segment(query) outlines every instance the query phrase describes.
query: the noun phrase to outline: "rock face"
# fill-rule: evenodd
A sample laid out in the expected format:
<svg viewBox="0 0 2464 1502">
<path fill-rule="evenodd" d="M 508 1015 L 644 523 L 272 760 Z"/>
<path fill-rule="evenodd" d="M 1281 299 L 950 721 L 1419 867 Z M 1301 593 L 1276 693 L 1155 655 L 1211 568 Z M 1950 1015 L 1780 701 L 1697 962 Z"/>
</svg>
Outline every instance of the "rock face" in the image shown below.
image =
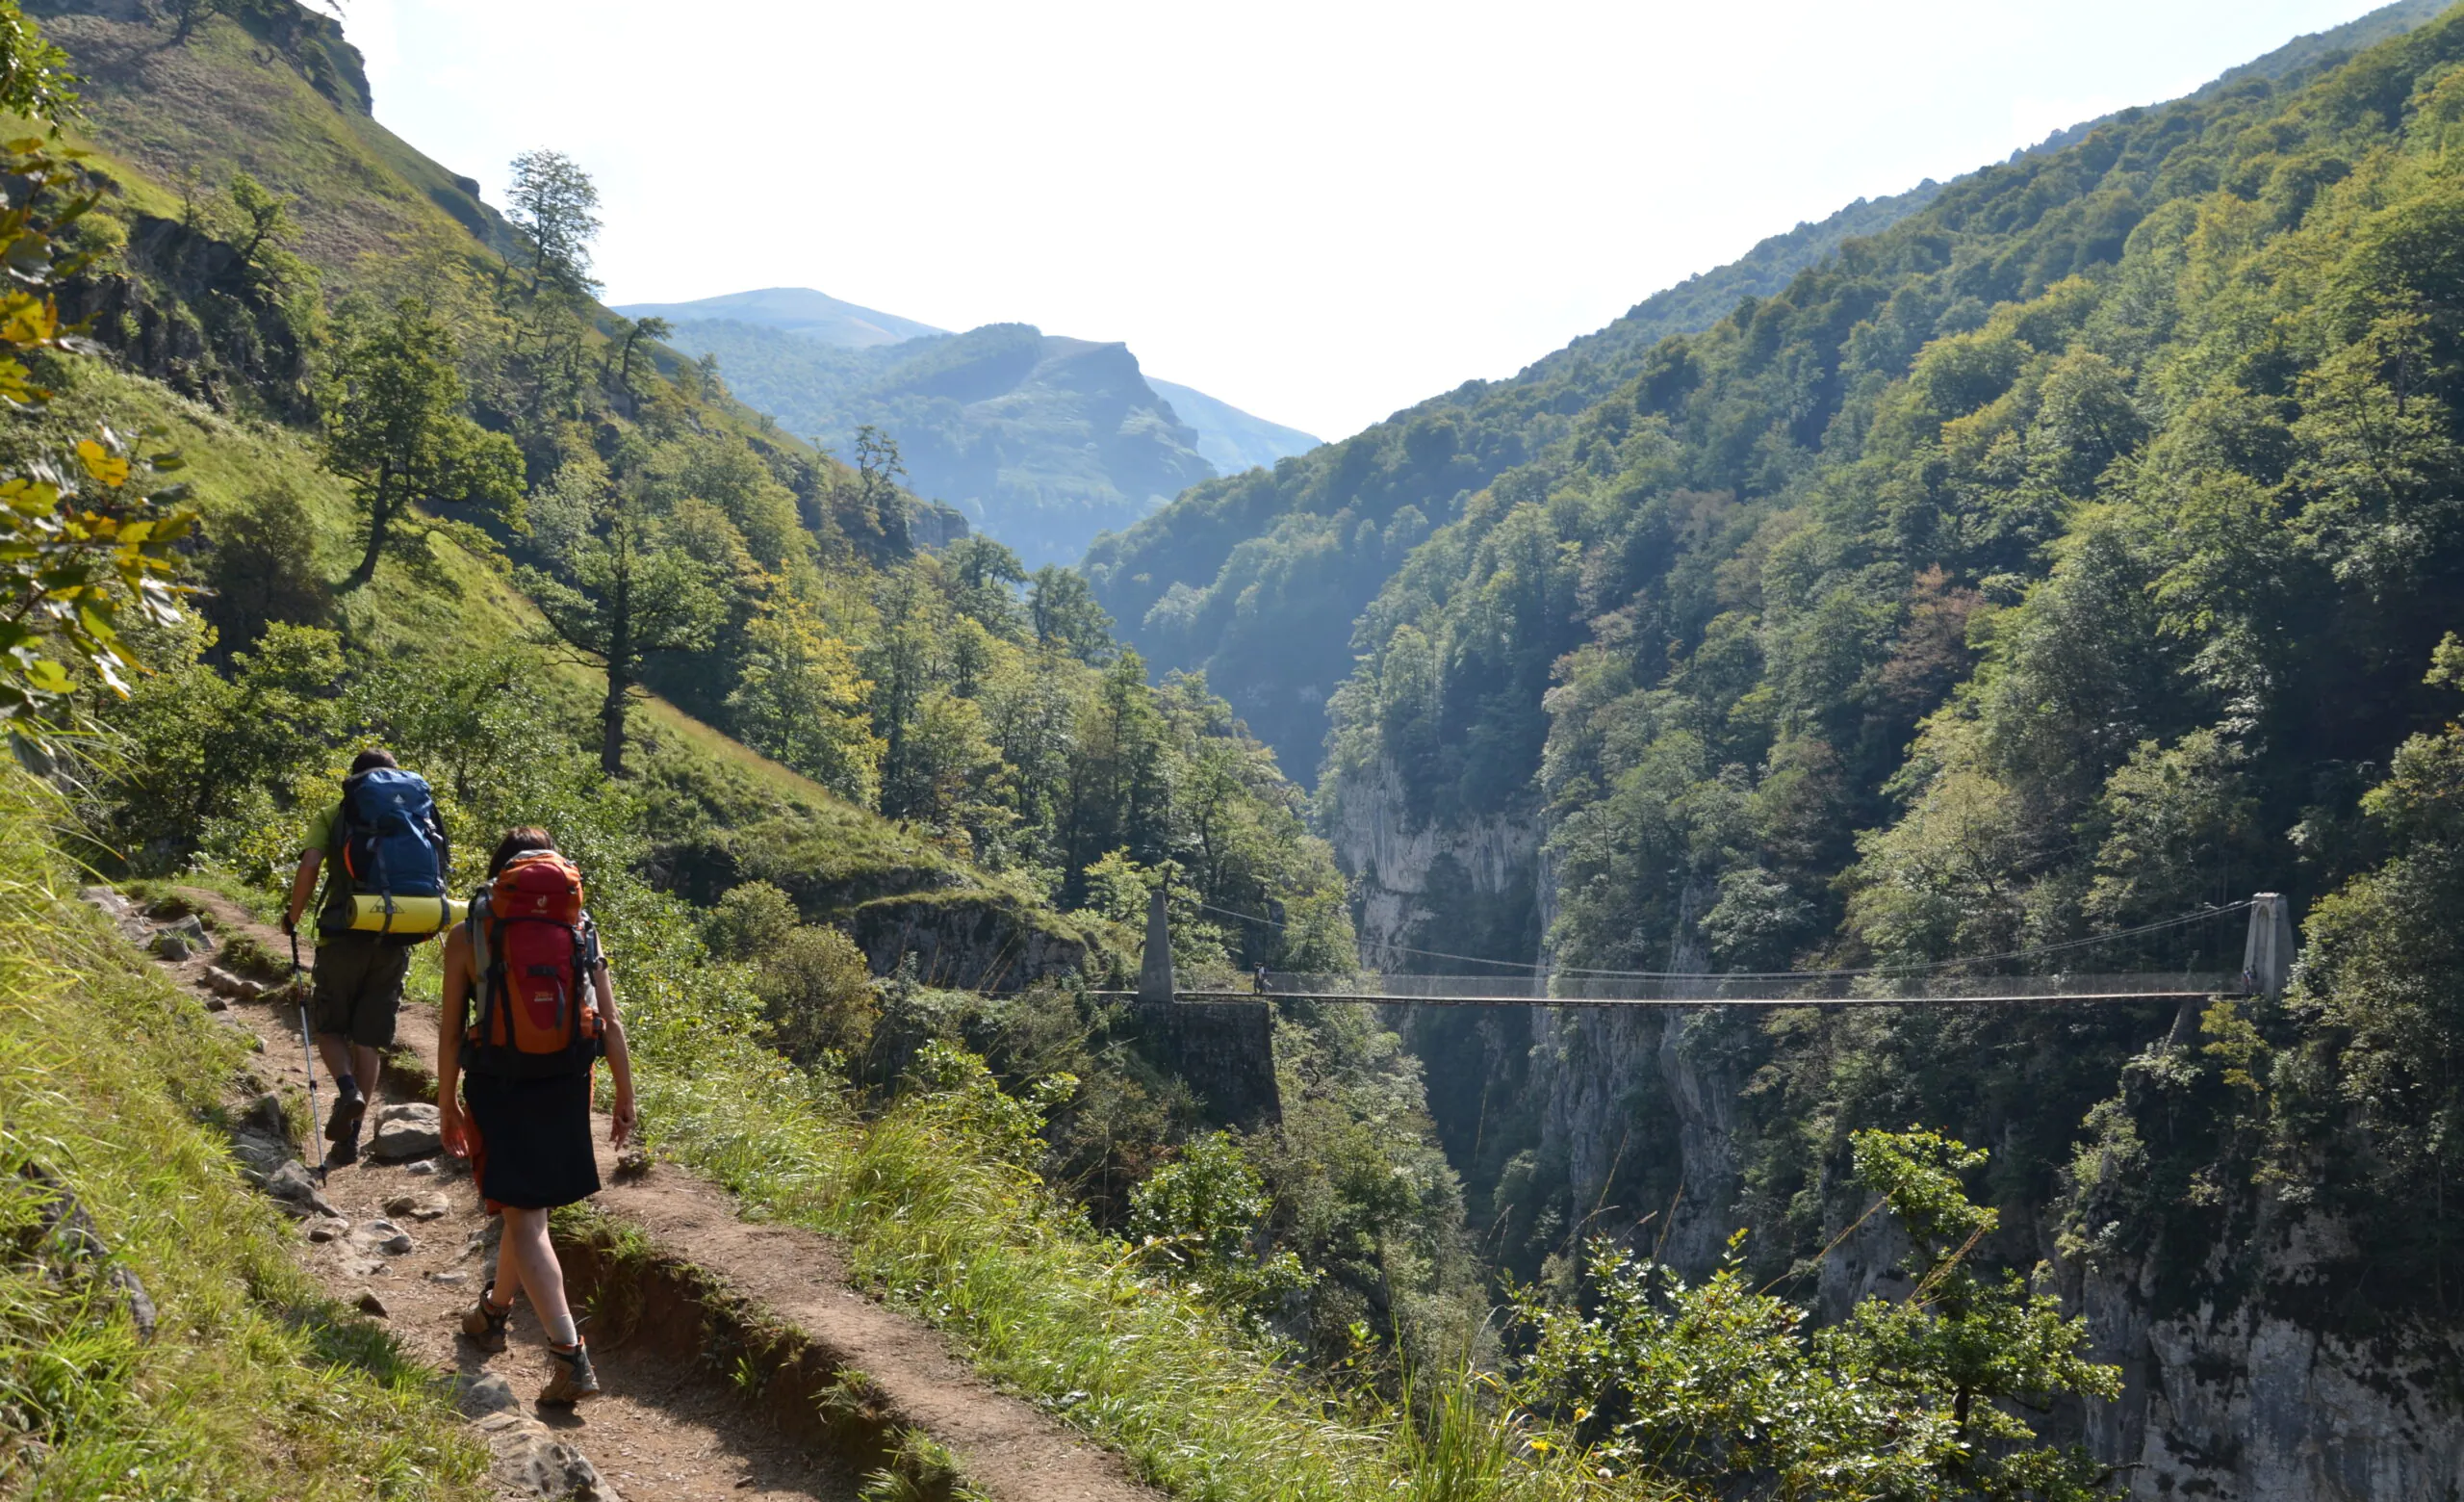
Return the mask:
<svg viewBox="0 0 2464 1502">
<path fill-rule="evenodd" d="M 2318 1291 L 2322 1264 L 2352 1265 L 2352 1248 L 2334 1224 L 2266 1225 L 2279 1217 L 2265 1211 L 2244 1294 L 2227 1306 L 2213 1292 L 2194 1309 L 2154 1312 L 2157 1255 L 2081 1269 L 2078 1299 L 2100 1359 L 2122 1366 L 2127 1385 L 2120 1404 L 2089 1412 L 2085 1437 L 2093 1454 L 2136 1464 L 2127 1494 L 2137 1502 L 2190 1496 L 2223 1502 L 2288 1502 L 2318 1497 L 2348 1502 L 2394 1502 L 2464 1494 L 2464 1401 L 2451 1376 L 2464 1366 L 2464 1343 L 2454 1333 L 2417 1329 L 2362 1344 L 2309 1328 L 2276 1306 Z M 2225 1287 L 2230 1249 L 2219 1246 L 2209 1258 L 2210 1288 Z"/>
<path fill-rule="evenodd" d="M 1385 970 L 1412 969 L 1406 947 L 1466 952 L 1461 940 L 1438 944 L 1428 925 L 1453 916 L 1443 910 L 1466 898 L 1484 909 L 1528 907 L 1540 874 L 1541 826 L 1536 818 L 1485 817 L 1462 826 L 1417 818 L 1410 812 L 1399 772 L 1382 765 L 1373 776 L 1345 778 L 1328 834 L 1343 870 L 1352 878 L 1359 904 L 1358 929 L 1365 962 Z M 1535 950 L 1542 935 L 1535 923 L 1520 923 L 1521 958 Z M 1418 969 L 1445 969 L 1445 961 L 1425 960 Z"/>
<path fill-rule="evenodd" d="M 395 1162 L 430 1155 L 441 1148 L 441 1126 L 437 1106 L 416 1102 L 384 1106 L 378 1113 L 372 1152 L 379 1160 Z"/>
<path fill-rule="evenodd" d="M 1067 971 L 1083 971 L 1089 962 L 1089 946 L 1075 937 L 1051 930 L 1014 901 L 997 893 L 978 892 L 919 892 L 878 898 L 856 907 L 847 927 L 877 973 L 894 971 L 909 953 L 915 957 L 918 974 L 930 985 L 961 989 L 1010 989 Z"/>
<path fill-rule="evenodd" d="M 1215 1120 L 1251 1131 L 1280 1122 L 1280 1100 L 1272 1050 L 1272 1013 L 1268 1005 L 1251 1002 L 1131 1002 L 1135 1034 L 1142 1049 L 1161 1067 L 1184 1078 Z"/>
</svg>

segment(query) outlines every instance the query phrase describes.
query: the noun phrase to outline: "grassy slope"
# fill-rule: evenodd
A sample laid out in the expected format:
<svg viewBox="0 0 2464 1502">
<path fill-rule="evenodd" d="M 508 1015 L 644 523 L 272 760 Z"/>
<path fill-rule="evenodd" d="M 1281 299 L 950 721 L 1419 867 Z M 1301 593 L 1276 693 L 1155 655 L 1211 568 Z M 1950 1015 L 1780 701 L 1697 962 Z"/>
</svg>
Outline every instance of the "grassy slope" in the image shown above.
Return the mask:
<svg viewBox="0 0 2464 1502">
<path fill-rule="evenodd" d="M 431 251 L 469 254 L 480 249 L 474 233 L 495 218 L 444 168 L 424 158 L 366 114 L 354 80 L 356 54 L 339 71 L 325 64 L 342 46 L 314 33 L 270 40 L 224 19 L 209 20 L 185 45 L 171 46 L 167 29 L 90 13 L 84 5 L 35 6 L 46 36 L 71 54 L 87 103 L 87 118 L 69 139 L 96 150 L 151 211 L 177 210 L 181 186 L 192 174 L 207 189 L 218 189 L 237 168 L 297 199 L 301 254 L 332 274 L 347 275 L 365 257 Z M 341 98 L 319 91 L 301 62 L 326 77 Z M 272 44 L 289 39 L 290 55 Z"/>
<path fill-rule="evenodd" d="M 378 1327 L 322 1300 L 286 1254 L 284 1218 L 241 1182 L 218 1137 L 204 1125 L 250 1055 L 237 1030 L 218 1025 L 110 933 L 100 917 L 67 896 L 69 876 L 44 837 L 63 812 L 12 767 L 0 780 L 0 1495 L 434 1498 L 484 1496 L 484 1457 L 465 1437 L 443 1394 L 395 1352 Z M 122 1307 L 84 1277 L 51 1278 L 18 1253 L 40 1198 L 25 1167 L 36 1164 L 74 1193 L 116 1258 L 139 1276 L 160 1312 L 156 1338 L 144 1344 Z"/>
</svg>

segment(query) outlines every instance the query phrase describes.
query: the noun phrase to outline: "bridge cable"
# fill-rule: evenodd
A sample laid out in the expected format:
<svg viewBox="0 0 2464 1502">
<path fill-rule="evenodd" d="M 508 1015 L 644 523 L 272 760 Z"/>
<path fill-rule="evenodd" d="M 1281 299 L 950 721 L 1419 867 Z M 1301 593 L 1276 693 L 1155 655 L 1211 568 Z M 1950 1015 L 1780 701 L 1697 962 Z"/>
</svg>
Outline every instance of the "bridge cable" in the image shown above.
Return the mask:
<svg viewBox="0 0 2464 1502">
<path fill-rule="evenodd" d="M 2252 901 L 2246 899 L 2113 932 L 1986 955 L 1966 956 L 1897 966 L 1810 971 L 1697 972 L 1614 970 L 1560 966 L 1553 973 L 1607 978 L 1676 980 L 1735 979 L 1777 980 L 1840 978 L 1901 974 L 2025 958 L 2094 945 L 2202 921 L 2248 909 Z M 1548 973 L 1538 963 L 1510 961 L 1422 949 L 1402 945 L 1381 944 L 1375 946 L 1389 951 Z M 1202 911 L 1282 929 L 1290 927 L 1287 922 L 1263 916 L 1243 913 L 1199 901 L 1193 904 Z"/>
</svg>

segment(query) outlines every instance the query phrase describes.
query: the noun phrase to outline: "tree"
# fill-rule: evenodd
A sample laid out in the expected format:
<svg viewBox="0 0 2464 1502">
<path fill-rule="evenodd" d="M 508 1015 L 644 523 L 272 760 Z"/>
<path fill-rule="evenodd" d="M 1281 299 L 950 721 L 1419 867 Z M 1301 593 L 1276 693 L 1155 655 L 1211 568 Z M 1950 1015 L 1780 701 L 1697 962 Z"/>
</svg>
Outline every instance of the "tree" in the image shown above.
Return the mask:
<svg viewBox="0 0 2464 1502">
<path fill-rule="evenodd" d="M 903 557 L 912 552 L 904 498 L 897 484 L 906 476 L 896 439 L 880 427 L 867 424 L 858 427 L 855 447 L 860 512 L 878 532 L 884 557 Z"/>
<path fill-rule="evenodd" d="M 213 14 L 239 14 L 241 0 L 167 0 L 166 10 L 174 22 L 174 44 L 185 44 L 192 36 L 197 26 Z"/>
<path fill-rule="evenodd" d="M 940 556 L 956 610 L 974 619 L 995 636 L 1015 639 L 1020 622 L 1015 586 L 1024 583 L 1027 577 L 1017 554 L 997 540 L 987 536 L 971 535 L 953 541 Z"/>
<path fill-rule="evenodd" d="M 423 300 L 404 298 L 389 318 L 363 326 L 345 348 L 323 394 L 325 467 L 351 484 L 369 529 L 362 558 L 341 587 L 347 592 L 367 584 L 412 506 L 474 505 L 516 521 L 521 515 L 523 465 L 512 439 L 487 431 L 463 413 L 466 396 L 450 336 Z"/>
<path fill-rule="evenodd" d="M 530 290 L 535 294 L 550 279 L 574 292 L 595 291 L 598 284 L 590 273 L 590 245 L 602 225 L 596 214 L 600 200 L 594 181 L 578 164 L 562 152 L 542 148 L 523 153 L 511 163 L 511 190 L 507 217 L 531 246 Z"/>
<path fill-rule="evenodd" d="M 0 108 L 34 121 L 51 123 L 51 132 L 56 136 L 59 122 L 76 118 L 79 101 L 65 53 L 44 39 L 35 24 L 25 16 L 15 0 L 0 0 Z"/>
<path fill-rule="evenodd" d="M 1109 661 L 1116 646 L 1112 634 L 1113 622 L 1095 599 L 1084 576 L 1071 569 L 1047 563 L 1033 574 L 1029 587 L 1028 611 L 1039 643 L 1065 652 L 1093 666 Z"/>
<path fill-rule="evenodd" d="M 857 803 L 871 804 L 878 792 L 883 742 L 872 735 L 863 705 L 874 685 L 862 678 L 848 643 L 826 631 L 791 597 L 763 604 L 748 623 L 746 659 L 735 687 L 725 699 L 732 730 L 753 746 Z"/>
<path fill-rule="evenodd" d="M 602 709 L 601 768 L 610 776 L 622 776 L 627 712 L 645 660 L 656 653 L 705 649 L 727 613 L 712 567 L 671 541 L 634 484 L 616 482 L 595 457 L 585 455 L 569 462 L 539 500 L 536 531 L 552 569 L 524 568 L 519 577 L 541 609 L 554 637 L 604 669 L 607 684 Z"/>
<path fill-rule="evenodd" d="M 632 391 L 631 368 L 638 344 L 645 340 L 655 342 L 669 338 L 673 332 L 672 324 L 663 318 L 652 316 L 622 324 L 623 334 L 618 364 L 618 385 L 620 390 L 629 396 Z"/>
</svg>

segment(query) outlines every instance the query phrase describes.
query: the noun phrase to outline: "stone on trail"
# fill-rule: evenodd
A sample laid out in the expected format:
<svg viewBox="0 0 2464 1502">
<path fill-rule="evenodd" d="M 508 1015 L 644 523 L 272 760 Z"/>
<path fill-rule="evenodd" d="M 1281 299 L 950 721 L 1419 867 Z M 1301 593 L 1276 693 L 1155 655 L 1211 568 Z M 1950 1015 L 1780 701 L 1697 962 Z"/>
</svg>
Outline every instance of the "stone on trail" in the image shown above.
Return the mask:
<svg viewBox="0 0 2464 1502">
<path fill-rule="evenodd" d="M 147 947 L 156 957 L 172 962 L 186 961 L 193 950 L 186 937 L 174 930 L 167 929 L 155 934 Z"/>
<path fill-rule="evenodd" d="M 106 886 L 89 886 L 81 889 L 78 894 L 80 899 L 116 919 L 125 917 L 133 906 L 127 897 Z"/>
<path fill-rule="evenodd" d="M 319 1244 L 331 1242 L 347 1236 L 351 1229 L 351 1222 L 338 1217 L 323 1217 L 306 1224 L 305 1231 L 306 1239 Z"/>
<path fill-rule="evenodd" d="M 208 966 L 202 976 L 205 985 L 217 997 L 241 1000 L 255 1000 L 269 989 L 261 983 L 239 975 L 217 966 Z M 210 999 L 207 1003 L 209 1009 L 219 1010 Z"/>
<path fill-rule="evenodd" d="M 289 1129 L 282 1101 L 278 1094 L 267 1090 L 253 1099 L 241 1114 L 240 1123 L 245 1129 L 279 1139 L 287 1138 Z"/>
<path fill-rule="evenodd" d="M 380 1299 L 372 1291 L 363 1290 L 352 1306 L 360 1311 L 377 1318 L 389 1318 L 389 1311 Z"/>
<path fill-rule="evenodd" d="M 389 1256 L 400 1256 L 415 1250 L 416 1244 L 410 1236 L 389 1221 L 377 1220 L 370 1223 L 368 1230 L 370 1240 L 374 1249 Z"/>
<path fill-rule="evenodd" d="M 521 1407 L 520 1400 L 505 1378 L 494 1373 L 483 1373 L 476 1376 L 467 1376 L 456 1379 L 456 1407 L 466 1418 L 476 1419 L 495 1413 L 517 1411 Z"/>
<path fill-rule="evenodd" d="M 441 1127 L 437 1106 L 417 1102 L 388 1105 L 379 1112 L 372 1151 L 375 1158 L 385 1161 L 398 1161 L 430 1155 L 441 1148 Z"/>
<path fill-rule="evenodd" d="M 421 1160 L 410 1163 L 403 1171 L 408 1175 L 418 1177 L 434 1176 L 438 1171 L 437 1164 L 432 1160 Z"/>
<path fill-rule="evenodd" d="M 296 1158 L 284 1163 L 266 1178 L 264 1188 L 280 1205 L 291 1213 L 303 1216 L 317 1212 L 329 1217 L 338 1216 L 335 1208 L 323 1195 L 304 1165 Z"/>
<path fill-rule="evenodd" d="M 410 1218 L 422 1221 L 430 1221 L 442 1218 L 450 1212 L 449 1204 L 443 1195 L 434 1193 L 420 1195 L 404 1193 L 391 1196 L 383 1202 L 382 1208 L 387 1215 Z"/>
</svg>

